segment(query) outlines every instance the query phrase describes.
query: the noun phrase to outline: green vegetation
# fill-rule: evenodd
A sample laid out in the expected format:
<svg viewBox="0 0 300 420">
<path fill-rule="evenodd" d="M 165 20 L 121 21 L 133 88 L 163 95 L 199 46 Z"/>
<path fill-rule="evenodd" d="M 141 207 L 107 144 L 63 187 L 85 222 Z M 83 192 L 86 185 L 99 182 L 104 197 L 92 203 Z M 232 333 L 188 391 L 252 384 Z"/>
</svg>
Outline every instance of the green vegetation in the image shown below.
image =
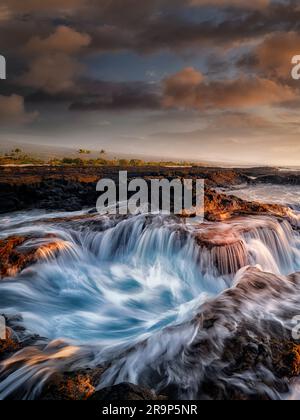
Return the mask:
<svg viewBox="0 0 300 420">
<path fill-rule="evenodd" d="M 103 167 L 107 166 L 124 167 L 162 166 L 168 166 L 172 167 L 185 166 L 195 166 L 195 163 L 187 162 L 181 162 L 167 161 L 163 162 L 151 161 L 146 161 L 139 159 L 132 159 L 128 160 L 123 158 L 119 159 L 115 158 L 111 159 L 106 158 L 106 151 L 102 150 L 99 152 L 100 158 L 88 158 L 92 151 L 81 149 L 77 150 L 80 157 L 74 158 L 70 157 L 66 157 L 59 159 L 55 158 L 45 161 L 36 157 L 26 154 L 21 149 L 17 148 L 5 154 L 0 154 L 0 165 L 38 165 L 61 166 L 86 166 Z"/>
<path fill-rule="evenodd" d="M 194 166 L 196 163 L 184 162 L 175 162 L 171 161 L 165 162 L 150 161 L 146 161 L 138 159 L 133 159 L 129 160 L 125 159 L 106 159 L 102 158 L 92 159 L 70 158 L 64 158 L 62 159 L 53 159 L 47 163 L 52 166 L 63 166 L 67 165 L 76 166 L 101 166 L 132 167 L 155 166 L 168 166 L 173 167 L 190 166 Z"/>
<path fill-rule="evenodd" d="M 80 155 L 90 155 L 91 153 L 91 151 L 86 149 L 79 149 L 78 152 Z"/>
<path fill-rule="evenodd" d="M 12 150 L 11 151 L 11 152 L 3 154 L 0 154 L 0 165 L 37 165 L 44 164 L 44 161 L 42 160 L 26 154 L 21 149 L 17 148 Z"/>
</svg>

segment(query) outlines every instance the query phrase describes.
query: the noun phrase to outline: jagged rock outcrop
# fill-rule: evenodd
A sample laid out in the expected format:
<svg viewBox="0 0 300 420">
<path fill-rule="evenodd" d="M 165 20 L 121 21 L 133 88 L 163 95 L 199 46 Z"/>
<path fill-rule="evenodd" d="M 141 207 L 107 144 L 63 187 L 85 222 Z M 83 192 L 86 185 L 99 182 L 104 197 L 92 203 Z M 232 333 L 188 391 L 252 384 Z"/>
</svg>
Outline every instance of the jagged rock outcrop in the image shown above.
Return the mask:
<svg viewBox="0 0 300 420">
<path fill-rule="evenodd" d="M 273 215 L 277 217 L 285 217 L 288 213 L 288 209 L 283 206 L 275 204 L 266 204 L 255 202 L 249 202 L 236 197 L 218 193 L 215 191 L 210 189 L 206 189 L 205 194 L 205 218 L 210 221 L 219 221 L 226 220 L 234 216 L 241 215 L 260 214 L 266 214 Z"/>
<path fill-rule="evenodd" d="M 27 247 L 26 242 L 34 238 L 19 236 L 14 236 L 0 241 L 0 279 L 6 277 L 13 277 L 15 276 L 29 266 L 49 256 L 54 255 L 58 251 L 64 247 L 64 242 L 51 235 L 48 235 L 44 238 L 46 242 L 37 243 Z"/>
<path fill-rule="evenodd" d="M 19 272 L 35 261 L 35 251 L 31 250 L 30 252 L 21 252 L 18 247 L 24 244 L 28 238 L 23 237 L 11 237 L 0 241 L 0 277 L 10 277 L 14 276 Z"/>
</svg>

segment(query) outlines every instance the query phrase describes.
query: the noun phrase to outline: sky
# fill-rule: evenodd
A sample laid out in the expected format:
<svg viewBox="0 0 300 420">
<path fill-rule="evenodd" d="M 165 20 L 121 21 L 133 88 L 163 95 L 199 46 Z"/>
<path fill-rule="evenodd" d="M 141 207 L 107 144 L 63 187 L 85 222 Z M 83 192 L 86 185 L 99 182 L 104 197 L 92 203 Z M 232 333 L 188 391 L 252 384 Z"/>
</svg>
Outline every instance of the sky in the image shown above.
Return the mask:
<svg viewBox="0 0 300 420">
<path fill-rule="evenodd" d="M 300 165 L 300 82 L 291 77 L 292 57 L 300 54 L 300 6 L 297 0 L 44 0 L 2 0 L 0 7 L 0 52 L 7 60 L 7 80 L 0 80 L 0 148 L 14 142 L 59 147 L 85 148 L 113 153 L 150 156 L 162 159 L 193 160 L 243 164 Z"/>
</svg>

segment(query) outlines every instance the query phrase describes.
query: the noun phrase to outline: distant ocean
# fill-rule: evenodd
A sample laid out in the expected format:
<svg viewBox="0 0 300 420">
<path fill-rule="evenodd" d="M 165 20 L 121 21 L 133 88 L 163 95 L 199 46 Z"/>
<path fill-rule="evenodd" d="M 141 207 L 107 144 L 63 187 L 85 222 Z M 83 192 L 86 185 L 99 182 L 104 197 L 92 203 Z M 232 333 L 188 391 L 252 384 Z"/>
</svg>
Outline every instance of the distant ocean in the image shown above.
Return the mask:
<svg viewBox="0 0 300 420">
<path fill-rule="evenodd" d="M 290 167 L 280 167 L 279 170 L 283 172 L 298 171 L 296 172 L 300 171 L 300 166 L 294 166 Z"/>
</svg>

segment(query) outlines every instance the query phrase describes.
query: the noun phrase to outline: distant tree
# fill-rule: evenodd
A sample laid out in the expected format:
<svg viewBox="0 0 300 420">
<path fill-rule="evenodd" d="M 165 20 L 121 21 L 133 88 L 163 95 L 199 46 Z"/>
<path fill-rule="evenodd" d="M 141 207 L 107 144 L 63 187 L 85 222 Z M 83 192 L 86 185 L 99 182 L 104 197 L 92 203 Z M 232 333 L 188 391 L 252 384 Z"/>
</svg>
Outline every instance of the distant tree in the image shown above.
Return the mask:
<svg viewBox="0 0 300 420">
<path fill-rule="evenodd" d="M 82 155 L 82 154 L 86 154 L 87 155 L 91 154 L 91 151 L 86 149 L 80 149 L 79 148 L 78 153 Z"/>
</svg>

